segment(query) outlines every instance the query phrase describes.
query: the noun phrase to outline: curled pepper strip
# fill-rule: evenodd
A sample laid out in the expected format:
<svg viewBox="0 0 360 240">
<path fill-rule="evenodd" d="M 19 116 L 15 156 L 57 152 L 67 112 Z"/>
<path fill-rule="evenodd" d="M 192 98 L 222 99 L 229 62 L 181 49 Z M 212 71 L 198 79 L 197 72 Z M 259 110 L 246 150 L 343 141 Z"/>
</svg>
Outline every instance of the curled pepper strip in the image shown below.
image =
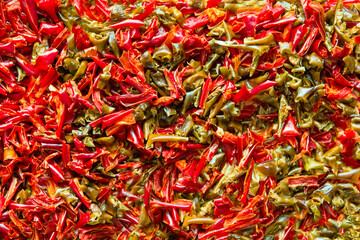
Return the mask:
<svg viewBox="0 0 360 240">
<path fill-rule="evenodd" d="M 110 25 L 109 27 L 115 29 L 131 27 L 133 28 L 137 28 L 146 24 L 143 21 L 134 19 L 126 19 L 128 20 L 121 21 L 121 22 Z"/>
<path fill-rule="evenodd" d="M 232 99 L 234 102 L 238 102 L 242 100 L 244 101 L 248 101 L 255 97 L 258 93 L 267 89 L 277 84 L 276 83 L 276 82 L 271 81 L 267 81 L 263 83 L 250 90 L 249 90 L 243 85 L 239 92 L 234 95 L 233 95 Z"/>
</svg>

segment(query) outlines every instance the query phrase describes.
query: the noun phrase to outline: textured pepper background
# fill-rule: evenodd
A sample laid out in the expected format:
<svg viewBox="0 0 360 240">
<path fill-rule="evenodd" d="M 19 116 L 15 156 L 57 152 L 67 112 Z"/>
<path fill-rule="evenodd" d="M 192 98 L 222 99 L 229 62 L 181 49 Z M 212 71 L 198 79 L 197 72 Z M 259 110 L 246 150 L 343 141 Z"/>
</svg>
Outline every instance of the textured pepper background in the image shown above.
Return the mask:
<svg viewBox="0 0 360 240">
<path fill-rule="evenodd" d="M 360 240 L 360 118 L 359 114 L 360 66 L 360 4 L 358 0 L 243 1 L 195 0 L 182 1 L 154 0 L 146 1 L 124 0 L 1 0 L 0 8 L 0 239 L 231 239 L 302 240 L 323 239 Z"/>
</svg>

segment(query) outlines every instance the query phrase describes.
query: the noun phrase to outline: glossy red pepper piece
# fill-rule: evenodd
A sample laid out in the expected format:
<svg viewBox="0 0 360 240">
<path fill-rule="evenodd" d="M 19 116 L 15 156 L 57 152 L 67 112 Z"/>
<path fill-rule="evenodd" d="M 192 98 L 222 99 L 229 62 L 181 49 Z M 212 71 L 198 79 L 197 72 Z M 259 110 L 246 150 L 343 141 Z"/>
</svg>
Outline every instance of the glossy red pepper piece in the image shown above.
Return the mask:
<svg viewBox="0 0 360 240">
<path fill-rule="evenodd" d="M 316 37 L 318 33 L 318 29 L 316 28 L 312 28 L 303 45 L 298 52 L 299 56 L 302 56 L 307 53 L 307 52 L 310 48 Z"/>
<path fill-rule="evenodd" d="M 76 180 L 72 180 L 69 185 L 74 192 L 79 198 L 84 205 L 89 209 L 90 209 L 90 205 L 91 201 L 85 196 L 79 185 L 78 179 L 74 179 Z"/>
<path fill-rule="evenodd" d="M 38 30 L 38 17 L 36 11 L 36 6 L 34 0 L 20 0 L 21 6 L 23 11 L 25 12 L 31 27 L 37 34 Z"/>
<path fill-rule="evenodd" d="M 298 129 L 296 128 L 296 124 L 294 119 L 291 114 L 290 114 L 287 119 L 287 122 L 285 124 L 281 134 L 283 136 L 287 136 L 291 137 L 300 135 L 300 133 Z"/>
<path fill-rule="evenodd" d="M 36 60 L 36 66 L 37 66 L 39 70 L 45 71 L 48 70 L 48 66 L 54 61 L 57 56 L 59 52 L 57 49 L 51 48 L 38 55 L 37 59 Z"/>
<path fill-rule="evenodd" d="M 234 102 L 238 102 L 242 100 L 244 101 L 248 101 L 255 97 L 258 93 L 271 87 L 277 84 L 275 83 L 277 82 L 269 81 L 264 81 L 266 82 L 262 83 L 259 85 L 248 91 L 244 84 L 239 91 L 239 92 L 234 95 L 233 95 L 232 99 Z"/>
<path fill-rule="evenodd" d="M 40 24 L 39 33 L 41 34 L 52 35 L 56 35 L 60 33 L 64 28 L 64 24 L 60 22 L 60 23 L 55 24 L 45 23 L 47 22 L 43 22 Z"/>
<path fill-rule="evenodd" d="M 134 19 L 128 19 L 111 25 L 109 27 L 114 29 L 125 28 L 137 28 L 146 24 L 143 21 Z"/>
<path fill-rule="evenodd" d="M 292 51 L 295 52 L 296 48 L 301 41 L 303 40 L 306 35 L 308 31 L 308 27 L 305 26 L 305 24 L 303 24 L 293 30 L 292 35 Z"/>
<path fill-rule="evenodd" d="M 186 20 L 183 25 L 184 28 L 187 29 L 197 29 L 205 25 L 209 22 L 209 19 L 207 15 L 203 15 L 205 16 L 197 17 L 191 17 Z"/>
<path fill-rule="evenodd" d="M 202 154 L 200 159 L 195 170 L 192 178 L 194 182 L 197 182 L 197 180 L 205 165 L 206 161 L 207 161 L 211 160 L 214 156 L 219 146 L 219 142 L 218 140 L 214 140 L 208 148 L 204 150 L 203 154 Z"/>
</svg>

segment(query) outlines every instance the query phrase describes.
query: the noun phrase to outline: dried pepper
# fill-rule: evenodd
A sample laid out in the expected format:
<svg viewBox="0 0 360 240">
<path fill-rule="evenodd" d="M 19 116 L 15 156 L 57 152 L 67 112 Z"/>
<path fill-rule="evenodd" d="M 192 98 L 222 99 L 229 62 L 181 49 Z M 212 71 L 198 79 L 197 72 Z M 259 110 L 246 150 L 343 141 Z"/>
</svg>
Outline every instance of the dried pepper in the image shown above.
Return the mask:
<svg viewBox="0 0 360 240">
<path fill-rule="evenodd" d="M 2 0 L 0 7 L 0 239 L 273 239 L 334 239 L 345 240 L 360 239 L 360 79 L 360 2 L 356 0 L 263 0 L 259 1 L 181 0 L 174 1 L 144 0 Z"/>
</svg>

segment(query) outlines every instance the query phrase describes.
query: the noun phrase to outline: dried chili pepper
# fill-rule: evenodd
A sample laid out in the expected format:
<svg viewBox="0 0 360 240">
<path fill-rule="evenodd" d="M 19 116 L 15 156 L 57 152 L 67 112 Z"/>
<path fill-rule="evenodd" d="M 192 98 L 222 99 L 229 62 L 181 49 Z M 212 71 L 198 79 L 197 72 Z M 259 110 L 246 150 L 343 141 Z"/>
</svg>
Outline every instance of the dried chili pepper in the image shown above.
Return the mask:
<svg viewBox="0 0 360 240">
<path fill-rule="evenodd" d="M 356 0 L 303 1 L 188 1 L 94 0 L 0 0 L 0 239 L 294 239 L 360 239 L 359 228 L 360 128 L 359 99 L 360 89 L 359 4 Z"/>
</svg>

